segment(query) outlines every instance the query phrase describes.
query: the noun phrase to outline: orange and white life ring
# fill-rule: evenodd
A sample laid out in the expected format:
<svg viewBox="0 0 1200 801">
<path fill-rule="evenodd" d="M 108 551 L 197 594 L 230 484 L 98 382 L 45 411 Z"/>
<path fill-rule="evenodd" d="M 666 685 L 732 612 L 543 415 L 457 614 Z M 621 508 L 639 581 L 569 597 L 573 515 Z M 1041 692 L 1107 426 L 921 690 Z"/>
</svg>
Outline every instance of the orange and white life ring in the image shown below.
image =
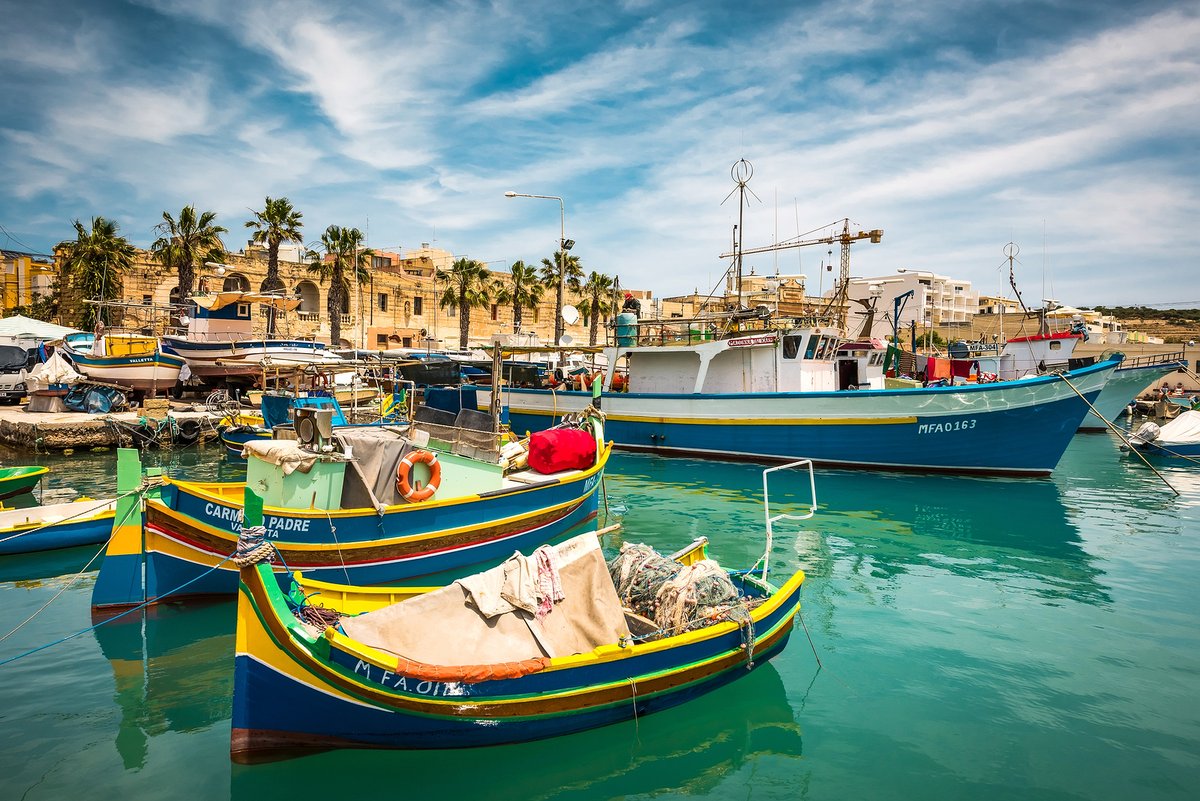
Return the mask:
<svg viewBox="0 0 1200 801">
<path fill-rule="evenodd" d="M 429 451 L 418 450 L 409 453 L 402 459 L 397 468 L 396 479 L 396 488 L 403 498 L 412 502 L 419 502 L 427 500 L 435 494 L 440 486 L 441 474 L 441 466 L 435 454 Z M 418 483 L 411 481 L 412 471 L 416 463 L 423 463 L 429 466 L 430 474 L 428 482 L 422 487 Z"/>
</svg>

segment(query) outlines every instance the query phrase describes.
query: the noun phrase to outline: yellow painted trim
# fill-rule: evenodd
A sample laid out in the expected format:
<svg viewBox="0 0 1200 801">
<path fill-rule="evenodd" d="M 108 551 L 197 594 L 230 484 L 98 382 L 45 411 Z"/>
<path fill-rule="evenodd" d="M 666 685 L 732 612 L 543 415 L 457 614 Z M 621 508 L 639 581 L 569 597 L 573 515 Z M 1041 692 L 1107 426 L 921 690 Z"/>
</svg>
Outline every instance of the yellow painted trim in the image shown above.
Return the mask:
<svg viewBox="0 0 1200 801">
<path fill-rule="evenodd" d="M 887 425 L 916 424 L 917 416 L 900 416 L 881 418 L 685 418 L 632 415 L 622 415 L 606 410 L 606 420 L 610 421 L 688 425 L 732 425 L 736 426 L 755 425 L 801 426 L 862 425 Z M 565 409 L 556 411 L 536 409 L 513 409 L 512 413 L 517 414 L 552 417 L 559 417 L 573 410 Z"/>
<path fill-rule="evenodd" d="M 195 482 L 164 477 L 164 482 L 187 488 L 190 493 L 202 499 L 240 507 L 240 498 L 245 486 L 243 482 L 232 484 L 221 482 Z M 264 514 L 297 518 L 314 518 L 319 519 L 361 516 L 366 510 L 375 515 L 375 510 L 371 508 L 343 510 L 300 509 L 264 506 Z M 474 502 L 484 498 L 479 494 L 471 494 L 442 500 L 434 499 L 417 504 L 407 503 L 390 505 L 384 508 L 385 513 L 421 510 Z M 584 481 L 603 470 L 611 454 L 612 446 L 611 441 L 605 445 L 595 464 L 583 472 L 557 480 L 560 486 L 566 486 Z M 534 484 L 524 488 L 512 487 L 505 497 L 545 489 Z M 227 488 L 222 491 L 213 491 L 219 487 Z"/>
<path fill-rule="evenodd" d="M 480 523 L 451 528 L 442 529 L 419 535 L 413 534 L 390 538 L 342 543 L 342 550 L 348 554 L 358 547 L 377 547 L 400 543 L 421 542 L 440 539 L 450 535 L 479 528 Z M 204 530 L 231 543 L 237 543 L 238 535 L 173 510 L 160 501 L 152 500 L 158 511 L 175 520 L 187 519 L 188 524 Z M 490 521 L 489 525 L 498 525 L 530 519 L 545 513 L 563 510 L 575 505 L 595 492 L 595 488 L 584 494 L 554 506 L 540 507 L 534 511 Z M 286 547 L 289 551 L 306 552 L 316 552 L 328 550 L 333 543 L 298 543 L 287 541 Z M 373 510 L 369 510 L 371 519 L 375 517 Z M 324 515 L 308 515 L 321 519 Z M 272 540 L 272 542 L 285 542 L 285 540 Z M 302 517 L 294 514 L 290 517 Z M 279 510 L 290 512 L 294 510 Z"/>
</svg>

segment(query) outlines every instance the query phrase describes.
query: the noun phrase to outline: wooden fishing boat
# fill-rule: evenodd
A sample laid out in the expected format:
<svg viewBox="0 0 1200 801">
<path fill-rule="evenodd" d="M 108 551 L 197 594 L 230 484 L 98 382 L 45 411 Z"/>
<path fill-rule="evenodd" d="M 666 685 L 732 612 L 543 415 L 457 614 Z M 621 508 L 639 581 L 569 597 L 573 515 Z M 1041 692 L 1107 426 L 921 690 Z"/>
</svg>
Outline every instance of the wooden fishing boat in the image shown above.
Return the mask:
<svg viewBox="0 0 1200 801">
<path fill-rule="evenodd" d="M 14 466 L 0 468 L 0 499 L 4 499 L 32 491 L 37 485 L 42 477 L 48 473 L 49 469 L 43 466 Z"/>
<path fill-rule="evenodd" d="M 286 564 L 318 577 L 365 585 L 398 581 L 487 561 L 552 540 L 596 515 L 601 479 L 609 454 L 600 417 L 581 418 L 570 426 L 589 440 L 588 464 L 543 474 L 499 454 L 498 436 L 491 432 L 415 424 L 405 428 L 370 426 L 333 428 L 329 410 L 297 410 L 296 440 L 248 443 L 247 481 L 243 483 L 213 483 L 166 479 L 159 497 L 147 500 L 144 526 L 114 534 L 93 591 L 94 607 L 132 605 L 174 594 L 195 595 L 230 594 L 237 592 L 237 570 L 229 561 L 242 527 L 242 496 L 247 485 L 263 493 L 267 501 L 267 529 Z"/>
<path fill-rule="evenodd" d="M 115 501 L 90 499 L 63 503 L 0 511 L 0 555 L 38 552 L 105 542 L 113 527 Z"/>
<path fill-rule="evenodd" d="M 93 380 L 115 384 L 137 390 L 166 391 L 174 386 L 185 363 L 184 359 L 162 344 L 156 336 L 110 332 L 97 337 L 90 333 L 68 334 L 63 341 L 63 348 L 67 357 L 80 372 Z"/>
<path fill-rule="evenodd" d="M 724 572 L 706 557 L 704 537 L 672 557 L 681 575 L 715 571 L 730 581 L 734 601 L 710 608 L 681 626 L 667 626 L 627 610 L 607 566 L 595 532 L 577 536 L 553 548 L 564 599 L 534 613 L 512 605 L 488 618 L 489 575 L 510 577 L 520 554 L 490 571 L 441 588 L 365 589 L 310 581 L 298 573 L 285 590 L 268 562 L 248 563 L 272 551 L 269 545 L 255 547 L 242 570 L 238 607 L 231 755 L 235 761 L 254 761 L 304 750 L 346 747 L 425 749 L 492 745 L 550 737 L 613 723 L 660 710 L 694 699 L 763 665 L 786 646 L 797 614 L 804 574 L 798 571 L 777 588 L 768 581 L 765 558 L 751 570 Z M 317 597 L 324 609 L 308 606 Z"/>
</svg>

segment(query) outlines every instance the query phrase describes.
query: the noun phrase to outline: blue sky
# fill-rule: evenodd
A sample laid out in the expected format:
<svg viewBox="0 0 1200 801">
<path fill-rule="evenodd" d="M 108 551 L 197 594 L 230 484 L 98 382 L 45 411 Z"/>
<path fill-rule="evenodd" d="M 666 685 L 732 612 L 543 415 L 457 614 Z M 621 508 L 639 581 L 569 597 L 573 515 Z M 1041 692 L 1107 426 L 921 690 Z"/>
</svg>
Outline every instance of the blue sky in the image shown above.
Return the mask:
<svg viewBox="0 0 1200 801">
<path fill-rule="evenodd" d="M 329 224 L 362 227 L 375 248 L 395 250 L 429 243 L 502 269 L 516 259 L 537 262 L 556 247 L 560 219 L 556 201 L 504 198 L 505 190 L 564 197 L 567 233 L 584 265 L 661 295 L 711 288 L 720 277 L 737 212 L 729 168 L 743 156 L 753 164 L 755 201 L 746 212 L 745 245 L 765 245 L 848 218 L 856 229 L 883 228 L 883 243 L 855 245 L 851 271 L 859 276 L 922 268 L 973 281 L 985 293 L 1000 290 L 1005 242 L 1021 246 L 1018 276 L 1026 300 L 1049 296 L 1074 305 L 1199 301 L 1197 226 L 1200 215 L 1200 2 L 909 2 L 512 2 L 327 2 L 250 0 L 0 1 L 7 37 L 0 61 L 0 246 L 43 251 L 70 235 L 73 218 L 112 217 L 135 245 L 147 246 L 162 212 L 191 204 L 217 212 L 234 250 L 245 243 L 242 224 L 267 195 L 288 197 L 303 214 L 310 241 Z M 807 273 L 811 292 L 830 283 L 819 271 L 828 247 L 810 247 L 746 260 L 759 272 Z"/>
</svg>

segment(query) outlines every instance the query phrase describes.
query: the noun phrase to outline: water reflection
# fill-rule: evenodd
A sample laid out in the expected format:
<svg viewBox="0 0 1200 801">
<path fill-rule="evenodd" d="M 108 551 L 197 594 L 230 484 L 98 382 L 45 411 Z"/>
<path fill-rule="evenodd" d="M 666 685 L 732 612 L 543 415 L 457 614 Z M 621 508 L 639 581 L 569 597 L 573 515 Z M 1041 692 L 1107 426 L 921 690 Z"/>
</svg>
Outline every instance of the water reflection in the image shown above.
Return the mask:
<svg viewBox="0 0 1200 801">
<path fill-rule="evenodd" d="M 291 793 L 342 797 L 393 786 L 403 788 L 405 794 L 457 798 L 476 797 L 521 799 L 528 801 L 566 797 L 613 798 L 670 793 L 680 795 L 707 795 L 744 765 L 768 754 L 800 759 L 803 739 L 780 676 L 772 665 L 766 665 L 726 687 L 677 707 L 642 719 L 534 743 L 459 751 L 399 752 L 336 751 L 284 762 L 232 767 L 232 798 L 254 801 L 267 797 L 288 797 Z"/>
<path fill-rule="evenodd" d="M 111 666 L 115 683 L 115 700 L 122 714 L 115 743 L 126 770 L 145 767 L 150 739 L 168 732 L 194 732 L 222 722 L 229 725 L 233 676 L 235 603 L 231 600 L 212 603 L 193 603 L 184 608 L 169 603 L 153 607 L 147 612 L 135 613 L 101 625 L 93 631 L 103 654 Z"/>
<path fill-rule="evenodd" d="M 1049 479 L 1012 479 L 870 473 L 819 469 L 816 478 L 819 512 L 810 522 L 776 524 L 772 568 L 785 573 L 800 567 L 813 579 L 844 572 L 870 577 L 865 588 L 890 583 L 913 571 L 930 569 L 997 583 L 1020 580 L 1021 589 L 1052 603 L 1068 598 L 1096 605 L 1111 601 L 1098 562 L 1087 550 L 1075 519 L 1079 513 L 1065 501 L 1056 482 Z M 619 459 L 607 479 L 610 493 L 628 508 L 623 538 L 644 539 L 661 548 L 700 533 L 711 537 L 714 554 L 731 565 L 753 562 L 761 552 L 763 537 L 762 466 L 626 455 Z M 807 480 L 799 476 L 771 486 L 772 511 L 802 509 L 808 497 Z"/>
</svg>

